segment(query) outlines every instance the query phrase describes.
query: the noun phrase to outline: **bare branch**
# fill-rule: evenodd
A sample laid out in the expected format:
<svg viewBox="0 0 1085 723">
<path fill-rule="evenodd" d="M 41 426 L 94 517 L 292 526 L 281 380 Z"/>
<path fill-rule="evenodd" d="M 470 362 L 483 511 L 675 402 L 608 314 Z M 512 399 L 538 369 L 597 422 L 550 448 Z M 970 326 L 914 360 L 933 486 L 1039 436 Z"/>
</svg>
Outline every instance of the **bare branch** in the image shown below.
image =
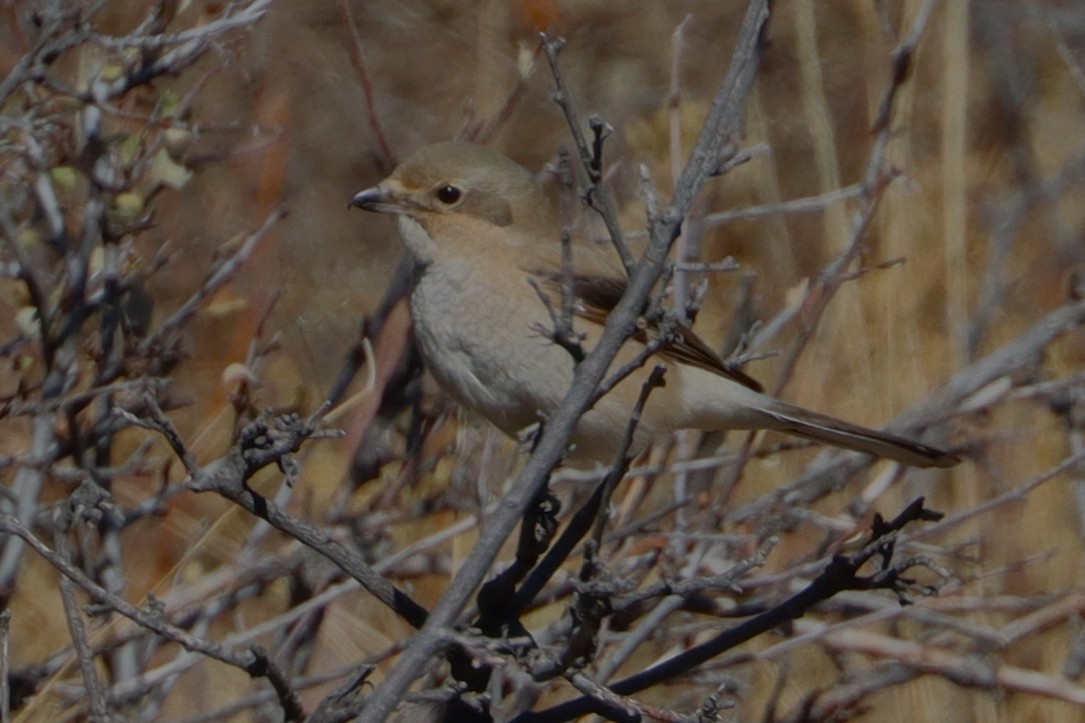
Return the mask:
<svg viewBox="0 0 1085 723">
<path fill-rule="evenodd" d="M 759 33 L 768 16 L 765 2 L 751 2 L 740 33 L 730 70 L 703 131 L 694 158 L 713 159 L 713 163 L 690 164 L 660 223 L 652 229 L 652 240 L 644 257 L 634 267 L 627 291 L 611 315 L 599 343 L 578 367 L 571 389 L 547 425 L 530 460 L 483 531 L 479 541 L 435 609 L 395 667 L 374 694 L 359 720 L 363 723 L 377 723 L 385 719 L 422 667 L 447 645 L 444 632 L 452 626 L 528 504 L 535 499 L 549 473 L 560 458 L 575 425 L 622 343 L 633 330 L 635 320 L 665 265 L 670 246 L 696 192 L 719 165 L 719 137 L 737 132 L 742 105 L 757 68 Z"/>
</svg>

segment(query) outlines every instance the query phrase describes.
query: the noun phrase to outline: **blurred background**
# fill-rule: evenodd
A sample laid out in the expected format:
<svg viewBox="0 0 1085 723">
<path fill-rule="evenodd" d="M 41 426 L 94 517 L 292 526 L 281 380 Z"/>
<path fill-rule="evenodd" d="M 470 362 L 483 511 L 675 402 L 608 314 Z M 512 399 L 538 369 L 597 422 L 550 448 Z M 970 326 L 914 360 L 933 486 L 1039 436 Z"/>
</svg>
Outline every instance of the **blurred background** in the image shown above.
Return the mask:
<svg viewBox="0 0 1085 723">
<path fill-rule="evenodd" d="M 212 52 L 182 77 L 160 81 L 145 95 L 196 92 L 188 117 L 196 130 L 177 158 L 192 178 L 153 199 L 154 223 L 135 242 L 147 258 L 167 243 L 175 255 L 147 284 L 159 320 L 199 286 L 218 248 L 252 231 L 280 203 L 289 211 L 233 283 L 214 296 L 188 328 L 176 392 L 186 404 L 173 418 L 201 459 L 213 459 L 231 443 L 230 364 L 244 363 L 257 332 L 279 347 L 262 362 L 253 392 L 261 405 L 312 411 L 333 389 L 403 256 L 390 221 L 349 209 L 346 202 L 423 144 L 477 136 L 538 172 L 572 145 L 539 44 L 539 31 L 567 39 L 560 64 L 580 113 L 599 113 L 614 129 L 604 156 L 627 230 L 644 228 L 636 168 L 646 163 L 665 196 L 685 159 L 726 68 L 745 3 L 732 0 L 517 0 L 358 2 L 281 2 L 247 33 L 235 56 Z M 928 398 L 953 375 L 1038 325 L 1045 315 L 1085 293 L 1081 275 L 1085 254 L 1085 5 L 1074 1 L 937 2 L 917 46 L 912 77 L 901 87 L 887 156 L 898 172 L 865 233 L 854 279 L 841 286 L 792 373 L 781 375 L 780 355 L 753 362 L 745 369 L 789 401 L 875 427 Z M 959 631 L 934 641 L 976 663 L 976 678 L 916 663 L 923 674 L 869 696 L 860 720 L 1080 720 L 1081 671 L 1071 665 L 1081 637 L 1085 472 L 1079 464 L 1011 501 L 983 507 L 1082 450 L 1085 335 L 1077 328 L 978 394 L 964 413 L 940 426 L 941 442 L 966 449 L 968 462 L 950 471 L 914 473 L 878 498 L 875 507 L 890 516 L 920 493 L 931 507 L 967 519 L 929 542 L 960 581 L 949 594 L 976 601 L 974 613 L 959 612 L 960 623 L 1000 632 L 1000 643 Z M 874 139 L 871 130 L 892 77 L 892 55 L 926 3 L 909 0 L 776 1 L 741 144 L 754 150 L 752 160 L 709 184 L 686 228 L 706 262 L 733 257 L 740 270 L 712 275 L 696 331 L 715 347 L 724 346 L 736 325 L 783 320 L 753 353 L 788 352 L 804 328 L 808 285 L 849 244 L 857 201 L 830 196 L 863 180 Z M 337 419 L 349 437 L 310 447 L 290 505 L 295 514 L 315 520 L 368 511 L 386 522 L 364 530 L 378 558 L 467 516 L 442 496 L 456 483 L 464 450 L 483 450 L 490 465 L 476 485 L 496 495 L 515 462 L 515 445 L 456 415 L 427 380 L 420 391 L 433 417 L 446 416 L 417 453 L 428 460 L 405 478 L 411 414 L 391 415 L 369 480 L 359 479 L 352 453 L 362 434 L 347 412 Z M 223 500 L 180 495 L 165 516 L 127 531 L 129 598 L 191 586 L 233 563 L 254 522 Z M 729 666 L 739 692 L 739 720 L 798 710 L 808 695 L 893 652 L 813 644 L 779 657 Z M 313 672 L 388 655 L 410 629 L 356 590 L 329 607 L 309 664 Z M 12 665 L 37 662 L 66 644 L 68 634 L 54 602 L 56 581 L 43 563 L 34 560 L 13 603 Z M 187 671 L 161 710 L 176 719 L 222 710 L 249 689 L 244 675 L 206 663 Z M 399 577 L 426 606 L 434 603 L 475 534 L 468 526 L 416 570 L 402 569 Z M 741 505 L 795 478 L 815 456 L 803 450 L 750 463 L 732 501 Z M 275 585 L 211 627 L 219 633 L 250 627 L 290 605 L 292 591 Z M 92 23 L 109 34 L 129 33 L 148 11 L 145 1 L 109 0 Z M 784 570 L 823 541 L 822 531 L 799 526 L 775 549 L 767 568 Z M 809 210 L 720 223 L 711 214 L 817 196 Z M 864 481 L 817 502 L 814 514 L 843 519 Z M 219 3 L 185 2 L 175 7 L 177 28 L 193 27 L 220 11 Z M 26 720 L 49 720 L 64 692 L 38 696 L 23 711 Z M 1000 665 L 1036 673 L 1038 684 L 985 683 Z M 918 624 L 902 620 L 870 626 L 886 636 L 915 640 Z M 10 28 L 0 44 L 0 67 L 11 68 L 24 50 Z M 114 490 L 122 502 L 142 499 L 148 481 L 133 479 Z M 1016 638 L 1005 627 L 1038 611 L 1048 614 Z M 70 60 L 73 77 L 94 63 L 83 57 Z M 601 233 L 586 210 L 582 232 Z M 675 702 L 689 687 L 656 694 Z M 751 653 L 780 641 L 755 640 Z M 365 370 L 350 389 L 364 393 Z M 11 19 L 20 3 L 0 3 Z M 305 693 L 316 701 L 328 686 Z"/>
</svg>

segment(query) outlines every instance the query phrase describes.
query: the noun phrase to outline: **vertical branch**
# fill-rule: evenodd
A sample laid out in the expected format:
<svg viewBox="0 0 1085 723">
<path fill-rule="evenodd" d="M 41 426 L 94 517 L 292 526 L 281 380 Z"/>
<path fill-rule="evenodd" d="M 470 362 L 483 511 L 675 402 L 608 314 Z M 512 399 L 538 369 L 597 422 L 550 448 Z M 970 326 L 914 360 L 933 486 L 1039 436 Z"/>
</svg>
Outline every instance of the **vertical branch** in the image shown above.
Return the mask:
<svg viewBox="0 0 1085 723">
<path fill-rule="evenodd" d="M 11 718 L 10 655 L 10 628 L 12 613 L 10 608 L 5 607 L 0 613 L 0 723 L 10 723 Z"/>
<path fill-rule="evenodd" d="M 858 255 L 880 201 L 887 187 L 899 173 L 886 165 L 886 150 L 893 137 L 893 123 L 896 101 L 901 90 L 911 77 L 916 48 L 938 0 L 927 0 L 918 15 L 909 34 L 892 55 L 892 76 L 873 125 L 874 141 L 864 175 L 858 207 L 852 218 L 849 238 L 843 251 L 824 268 L 810 286 L 803 301 L 803 321 L 796 341 L 784 356 L 779 377 L 773 389 L 773 394 L 779 394 L 790 380 L 801 357 L 814 335 L 824 313 L 836 293 L 849 277 L 848 270 Z"/>
<path fill-rule="evenodd" d="M 968 343 L 969 301 L 969 279 L 959 271 L 968 267 L 968 204 L 966 182 L 966 155 L 968 147 L 968 83 L 971 74 L 969 64 L 969 8 L 964 4 L 951 2 L 944 5 L 944 18 L 942 53 L 943 57 L 942 148 L 942 187 L 944 208 L 942 232 L 946 251 L 945 264 L 946 321 L 949 329 L 956 366 L 961 366 L 975 354 L 976 349 Z"/>
<path fill-rule="evenodd" d="M 388 141 L 378 112 L 374 88 L 365 55 L 363 45 L 347 0 L 337 0 L 344 26 L 348 29 L 351 37 L 350 56 L 362 89 L 366 115 L 371 131 L 379 147 L 381 167 L 389 169 L 395 165 L 395 155 Z"/>
<path fill-rule="evenodd" d="M 682 166 L 682 109 L 681 70 L 682 60 L 685 49 L 685 33 L 691 23 L 693 16 L 688 14 L 675 29 L 672 35 L 672 49 L 670 90 L 668 98 L 669 116 L 669 145 L 672 192 L 676 189 Z M 683 265 L 695 260 L 691 254 L 691 245 L 686 234 L 681 232 L 676 243 L 677 248 L 676 257 L 678 261 L 674 276 L 674 309 L 681 322 L 687 321 L 685 312 L 688 298 L 688 283 L 689 273 Z"/>
<path fill-rule="evenodd" d="M 43 468 L 26 466 L 17 471 L 11 489 L 11 495 L 0 497 L 0 511 L 7 512 L 13 511 L 20 520 L 32 520 L 38 505 L 38 501 L 45 477 Z M 24 541 L 14 536 L 0 537 L 3 547 L 0 557 L 0 600 L 6 601 L 14 592 L 25 548 Z M 29 452 L 36 459 L 48 459 L 55 448 L 55 414 L 42 411 L 35 415 L 32 424 L 33 428 Z"/>
<path fill-rule="evenodd" d="M 669 140 L 672 192 L 676 189 L 682 166 L 682 98 L 681 79 L 682 61 L 685 49 L 685 34 L 694 16 L 688 14 L 677 26 L 672 35 L 671 74 L 669 98 Z M 690 294 L 688 286 L 691 272 L 685 266 L 695 260 L 689 233 L 689 220 L 683 222 L 676 244 L 676 264 L 673 279 L 672 312 L 681 323 L 688 323 Z M 689 474 L 683 470 L 675 473 L 674 490 L 676 528 L 680 531 L 688 528 L 689 516 L 686 504 L 689 498 Z M 696 433 L 690 430 L 682 430 L 675 435 L 676 461 L 686 461 L 693 456 Z M 670 544 L 672 557 L 679 560 L 684 542 L 677 535 Z"/>
<path fill-rule="evenodd" d="M 59 582 L 62 601 L 70 635 L 84 681 L 84 685 L 90 701 L 91 720 L 104 721 L 109 719 L 109 707 L 106 695 L 96 668 L 95 656 L 87 637 L 86 628 L 80 612 L 75 583 L 62 575 Z M 67 537 L 66 524 L 57 525 L 54 537 L 54 543 L 57 555 L 71 561 L 71 547 Z"/>
<path fill-rule="evenodd" d="M 594 116 L 592 125 L 595 135 L 593 143 L 589 144 L 584 133 L 569 91 L 559 68 L 558 55 L 564 44 L 564 40 L 550 41 L 544 32 L 541 36 L 541 43 L 549 64 L 556 88 L 553 98 L 563 110 L 583 168 L 588 178 L 588 187 L 585 197 L 593 209 L 598 212 L 607 228 L 609 235 L 627 273 L 631 273 L 634 265 L 634 259 L 625 241 L 619 221 L 617 206 L 612 194 L 604 182 L 602 170 L 602 142 L 605 135 L 605 124 Z"/>
</svg>

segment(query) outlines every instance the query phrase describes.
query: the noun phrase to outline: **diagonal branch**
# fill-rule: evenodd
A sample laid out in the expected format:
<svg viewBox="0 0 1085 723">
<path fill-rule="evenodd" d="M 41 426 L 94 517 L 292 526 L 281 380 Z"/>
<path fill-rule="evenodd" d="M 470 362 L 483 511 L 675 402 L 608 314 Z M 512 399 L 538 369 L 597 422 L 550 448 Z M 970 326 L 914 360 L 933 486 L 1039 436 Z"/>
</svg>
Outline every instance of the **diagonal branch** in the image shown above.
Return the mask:
<svg viewBox="0 0 1085 723">
<path fill-rule="evenodd" d="M 560 461 L 575 426 L 622 344 L 635 329 L 635 323 L 666 263 L 668 252 L 684 217 L 707 178 L 719 168 L 722 140 L 739 132 L 743 104 L 752 84 L 758 67 L 760 34 L 768 19 L 768 0 L 752 0 L 742 23 L 730 68 L 674 197 L 651 231 L 651 241 L 643 258 L 634 266 L 629 286 L 608 321 L 598 345 L 577 368 L 572 387 L 544 429 L 537 448 L 480 535 L 480 539 L 424 625 L 382 684 L 377 688 L 358 720 L 362 723 L 378 723 L 386 719 L 413 680 L 419 676 L 430 661 L 449 647 L 448 633 L 495 560 L 504 542 L 515 528 L 524 510 L 537 496 L 554 466 Z"/>
</svg>

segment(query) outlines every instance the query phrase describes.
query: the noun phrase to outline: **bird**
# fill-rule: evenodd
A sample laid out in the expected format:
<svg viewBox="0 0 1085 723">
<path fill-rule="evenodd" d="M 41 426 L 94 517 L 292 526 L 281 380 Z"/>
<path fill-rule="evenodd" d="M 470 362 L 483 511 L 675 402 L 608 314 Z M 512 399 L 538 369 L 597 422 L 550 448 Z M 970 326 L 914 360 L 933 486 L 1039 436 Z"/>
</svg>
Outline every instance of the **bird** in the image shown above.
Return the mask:
<svg viewBox="0 0 1085 723">
<path fill-rule="evenodd" d="M 616 255 L 586 244 L 572 244 L 572 265 L 562 263 L 561 226 L 551 201 L 533 173 L 493 148 L 462 142 L 448 142 L 422 147 L 379 183 L 352 196 L 351 207 L 395 216 L 401 241 L 415 263 L 409 303 L 414 334 L 428 370 L 447 394 L 513 438 L 541 422 L 558 407 L 571 385 L 577 360 L 568 345 L 556 344 L 551 332 L 563 292 L 573 291 L 573 322 L 582 348 L 589 351 L 600 339 L 607 316 L 625 291 L 626 279 Z M 632 455 L 678 430 L 773 430 L 918 467 L 949 467 L 961 461 L 952 453 L 892 434 L 863 427 L 793 405 L 766 394 L 752 377 L 721 358 L 690 329 L 673 321 L 667 333 L 658 323 L 646 322 L 640 332 L 623 344 L 610 370 L 643 358 L 652 339 L 666 332 L 666 343 L 652 353 L 666 368 L 663 385 L 649 395 L 633 438 Z M 633 409 L 653 365 L 646 364 L 617 384 L 582 415 L 571 436 L 567 464 L 612 463 L 620 450 Z"/>
</svg>

